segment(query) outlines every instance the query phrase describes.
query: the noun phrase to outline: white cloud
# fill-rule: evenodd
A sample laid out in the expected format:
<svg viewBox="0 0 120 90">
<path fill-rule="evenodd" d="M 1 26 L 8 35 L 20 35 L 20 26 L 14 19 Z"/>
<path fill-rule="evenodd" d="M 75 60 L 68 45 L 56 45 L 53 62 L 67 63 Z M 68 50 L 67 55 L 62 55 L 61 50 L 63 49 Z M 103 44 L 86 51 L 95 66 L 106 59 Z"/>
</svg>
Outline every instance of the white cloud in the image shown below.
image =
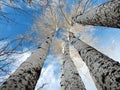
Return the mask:
<svg viewBox="0 0 120 90">
<path fill-rule="evenodd" d="M 100 46 L 94 46 L 94 47 L 104 54 L 116 61 L 120 62 L 120 52 L 119 54 L 120 50 L 120 44 L 119 39 L 116 38 L 115 40 L 115 38 L 110 40 L 109 38 L 107 42 L 105 42 L 106 43 Z M 98 43 L 100 44 L 104 42 L 102 42 Z"/>
<path fill-rule="evenodd" d="M 43 67 L 41 74 L 41 75 L 36 86 L 36 89 L 34 90 L 41 90 L 39 87 L 40 87 L 44 84 L 47 83 L 43 88 L 42 90 L 58 90 L 60 89 L 60 76 L 59 78 L 60 74 L 60 70 L 59 72 L 60 68 L 58 59 L 61 59 L 58 57 L 54 58 L 56 57 L 49 55 L 47 60 L 45 61 L 50 62 L 47 66 L 48 67 Z"/>
<path fill-rule="evenodd" d="M 28 58 L 31 54 L 30 50 L 29 52 L 28 52 L 21 54 L 15 54 L 11 56 L 11 58 L 15 58 L 17 60 L 13 63 L 11 64 L 14 65 L 16 68 Z"/>
<path fill-rule="evenodd" d="M 47 89 L 52 90 L 58 90 L 59 88 L 59 79 L 56 78 L 54 72 L 55 68 L 53 63 L 53 66 L 52 64 L 50 65 L 46 68 L 45 69 L 44 67 L 42 72 L 44 73 L 42 73 L 40 78 L 36 87 L 37 88 L 41 86 L 43 85 L 41 84 L 47 83 L 45 87 L 43 87 L 43 90 L 49 90 Z M 36 90 L 37 90 L 37 89 L 36 88 Z"/>
</svg>

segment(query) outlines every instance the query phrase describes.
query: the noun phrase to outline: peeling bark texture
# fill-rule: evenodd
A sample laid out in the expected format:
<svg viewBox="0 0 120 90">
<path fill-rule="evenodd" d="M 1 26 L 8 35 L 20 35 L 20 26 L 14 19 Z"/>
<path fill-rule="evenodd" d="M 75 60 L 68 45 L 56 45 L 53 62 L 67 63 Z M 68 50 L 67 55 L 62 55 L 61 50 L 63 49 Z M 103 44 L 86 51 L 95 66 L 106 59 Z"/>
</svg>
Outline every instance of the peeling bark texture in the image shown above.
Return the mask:
<svg viewBox="0 0 120 90">
<path fill-rule="evenodd" d="M 27 59 L 27 60 L 23 62 L 20 66 L 6 81 L 1 85 L 0 90 L 34 90 L 35 87 L 38 79 L 39 79 L 39 76 L 41 72 L 41 69 L 43 65 L 44 61 L 46 58 L 48 51 L 50 47 L 51 41 L 52 43 L 52 37 L 55 35 L 53 34 L 49 35 L 51 36 L 47 36 L 50 38 L 48 39 L 42 43 L 40 47 L 28 58 Z"/>
<path fill-rule="evenodd" d="M 81 15 L 76 15 L 78 16 L 73 17 L 72 21 L 73 25 L 75 23 L 77 23 L 85 25 L 91 25 L 100 26 L 104 26 L 111 27 L 120 28 L 120 0 L 113 0 L 111 1 L 110 1 L 101 5 L 86 12 Z"/>
<path fill-rule="evenodd" d="M 120 63 L 116 61 L 115 61 L 98 51 L 92 47 L 83 42 L 75 37 L 72 32 L 71 34 L 70 32 L 70 40 L 72 45 L 76 48 L 79 53 L 81 57 L 88 67 L 91 75 L 92 75 L 93 79 L 94 80 L 96 85 L 98 89 L 99 90 L 120 90 Z"/>
<path fill-rule="evenodd" d="M 61 86 L 61 90 L 86 90 L 81 78 L 80 77 L 76 67 L 75 66 L 73 61 L 71 60 L 69 52 L 69 42 L 67 42 L 64 49 L 64 55 L 63 62 L 62 66 L 63 64 L 62 68 L 61 83 L 60 82 Z"/>
</svg>

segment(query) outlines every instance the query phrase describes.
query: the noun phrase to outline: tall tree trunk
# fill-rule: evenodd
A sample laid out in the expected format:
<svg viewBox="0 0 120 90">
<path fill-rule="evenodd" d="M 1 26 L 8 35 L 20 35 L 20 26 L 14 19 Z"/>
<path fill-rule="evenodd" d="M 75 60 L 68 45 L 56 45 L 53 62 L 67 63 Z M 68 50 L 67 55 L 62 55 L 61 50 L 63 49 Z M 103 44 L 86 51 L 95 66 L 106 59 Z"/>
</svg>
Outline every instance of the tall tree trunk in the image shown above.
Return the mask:
<svg viewBox="0 0 120 90">
<path fill-rule="evenodd" d="M 72 21 L 73 23 L 77 23 L 85 25 L 91 25 L 104 26 L 111 27 L 120 28 L 120 0 L 113 0 L 111 1 L 110 1 L 101 5 L 86 12 L 81 15 L 77 15 L 76 17 L 73 17 Z"/>
<path fill-rule="evenodd" d="M 73 61 L 71 60 L 69 52 L 69 42 L 67 41 L 64 49 L 63 62 L 61 79 L 61 90 L 86 90 L 84 85 L 82 81 L 76 68 Z"/>
<path fill-rule="evenodd" d="M 27 59 L 27 60 L 23 62 L 20 66 L 6 81 L 1 85 L 0 90 L 34 90 L 36 84 L 38 79 L 39 79 L 39 74 L 40 76 L 41 71 L 44 61 L 45 60 L 48 53 L 48 51 L 50 47 L 50 45 L 52 41 L 52 39 L 54 35 L 54 33 L 51 34 L 51 35 L 47 37 L 47 40 L 43 42 L 39 48 L 28 58 Z"/>
<path fill-rule="evenodd" d="M 98 51 L 92 47 L 83 42 L 75 37 L 72 32 L 71 34 L 70 32 L 70 39 L 71 43 L 78 51 L 78 52 L 83 60 L 86 64 L 87 65 L 92 76 L 94 81 L 95 81 L 96 87 L 97 85 L 98 90 L 120 90 L 120 63 L 116 61 L 115 61 Z"/>
</svg>

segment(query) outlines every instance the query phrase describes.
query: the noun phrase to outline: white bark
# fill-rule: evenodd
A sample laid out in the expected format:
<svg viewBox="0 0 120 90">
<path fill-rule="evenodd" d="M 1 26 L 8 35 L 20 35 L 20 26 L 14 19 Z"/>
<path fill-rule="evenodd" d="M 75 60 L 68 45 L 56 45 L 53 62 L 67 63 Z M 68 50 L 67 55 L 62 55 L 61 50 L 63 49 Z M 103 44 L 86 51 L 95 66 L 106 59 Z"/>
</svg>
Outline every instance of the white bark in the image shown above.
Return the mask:
<svg viewBox="0 0 120 90">
<path fill-rule="evenodd" d="M 113 27 L 120 28 L 120 0 L 113 0 L 111 1 L 110 1 L 101 5 L 86 12 L 81 15 L 77 15 L 76 17 L 73 17 L 72 21 L 73 23 L 77 23 L 85 25 L 91 25 L 102 26 Z"/>
<path fill-rule="evenodd" d="M 92 76 L 94 81 L 95 81 L 96 87 L 97 85 L 98 90 L 120 90 L 120 63 L 116 61 L 115 61 L 98 51 L 92 47 L 83 42 L 75 37 L 72 32 L 70 35 L 70 39 L 71 43 L 78 51 L 81 57 L 88 67 L 90 72 Z"/>
<path fill-rule="evenodd" d="M 52 41 L 52 39 L 54 35 L 54 33 L 51 34 L 51 35 L 47 37 L 47 40 L 43 42 L 39 48 L 28 58 L 27 59 L 27 60 L 23 62 L 20 66 L 6 81 L 1 85 L 0 90 L 34 90 L 36 84 L 38 79 L 41 72 L 41 69 L 43 65 L 44 61 L 46 58 L 48 51 L 50 47 L 50 45 Z"/>
<path fill-rule="evenodd" d="M 82 81 L 76 68 L 73 61 L 71 60 L 69 52 L 69 42 L 66 42 L 66 44 L 64 49 L 64 53 L 63 57 L 64 55 L 63 62 L 62 66 L 63 64 L 62 68 L 61 83 L 61 90 L 86 90 L 84 85 Z"/>
</svg>

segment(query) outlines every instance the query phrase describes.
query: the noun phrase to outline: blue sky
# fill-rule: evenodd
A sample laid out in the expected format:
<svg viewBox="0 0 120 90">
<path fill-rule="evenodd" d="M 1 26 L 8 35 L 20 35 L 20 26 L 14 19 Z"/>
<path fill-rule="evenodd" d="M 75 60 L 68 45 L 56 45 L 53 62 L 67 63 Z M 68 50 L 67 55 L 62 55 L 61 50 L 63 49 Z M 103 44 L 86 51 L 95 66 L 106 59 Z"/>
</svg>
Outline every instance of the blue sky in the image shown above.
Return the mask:
<svg viewBox="0 0 120 90">
<path fill-rule="evenodd" d="M 10 14 L 8 15 L 11 19 L 11 17 L 18 23 L 11 22 L 7 23 L 6 21 L 2 20 L 0 24 L 0 38 L 7 37 L 8 37 L 8 40 L 11 40 L 18 36 L 16 35 L 24 34 L 28 31 L 30 31 L 32 24 L 33 26 L 34 20 L 34 16 L 40 14 L 40 9 L 33 10 L 29 7 L 27 7 L 23 6 L 26 8 L 26 11 L 29 11 L 29 14 L 21 13 L 8 8 L 7 8 L 4 10 L 10 12 Z M 95 29 L 94 32 L 93 37 L 98 39 L 98 42 L 93 46 L 98 49 L 102 52 L 115 60 L 120 62 L 120 52 L 119 54 L 120 48 L 120 29 L 115 28 L 111 28 L 105 27 L 95 26 L 94 29 Z M 58 56 L 51 55 L 51 53 L 50 52 L 46 60 L 42 71 L 44 73 L 41 76 L 41 78 L 37 86 L 37 88 L 41 86 L 44 82 L 46 83 L 47 81 L 48 85 L 45 86 L 43 90 L 59 90 L 60 88 L 59 81 L 60 83 L 60 72 L 61 66 L 59 62 L 61 58 L 62 57 Z M 92 80 L 90 84 L 85 77 L 84 75 L 80 75 L 85 79 L 83 79 L 85 82 L 88 90 L 96 90 L 95 85 L 94 87 Z M 30 51 L 22 55 L 25 56 L 19 60 L 20 62 L 19 64 L 15 64 L 18 66 L 14 66 L 17 68 L 20 64 L 21 63 L 31 54 L 31 51 Z M 92 5 L 97 5 L 107 1 L 108 0 L 98 0 Z M 26 45 L 24 49 L 27 49 Z M 87 71 L 83 73 L 88 73 L 88 71 Z M 0 46 L 1 45 L 2 42 L 0 42 Z M 74 2 L 70 2 L 68 3 L 72 3 Z M 58 37 L 60 36 L 58 35 L 57 35 Z M 47 79 L 47 80 L 44 79 L 48 78 Z"/>
</svg>

